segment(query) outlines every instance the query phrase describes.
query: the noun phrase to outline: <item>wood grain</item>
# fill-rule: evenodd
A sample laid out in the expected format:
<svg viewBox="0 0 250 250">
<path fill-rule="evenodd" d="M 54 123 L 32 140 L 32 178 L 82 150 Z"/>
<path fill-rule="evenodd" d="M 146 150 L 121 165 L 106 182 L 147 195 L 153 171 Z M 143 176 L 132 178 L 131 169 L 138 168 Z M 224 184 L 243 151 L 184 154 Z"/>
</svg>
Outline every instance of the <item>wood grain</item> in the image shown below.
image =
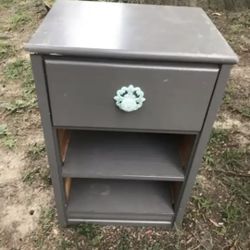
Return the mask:
<svg viewBox="0 0 250 250">
<path fill-rule="evenodd" d="M 63 163 L 65 160 L 66 155 L 68 147 L 68 146 L 70 139 L 70 131 L 65 129 L 58 129 L 58 137 L 60 150 L 61 154 L 61 159 Z"/>
<path fill-rule="evenodd" d="M 72 179 L 68 177 L 66 178 L 65 179 L 65 192 L 66 200 L 70 199 L 69 198 L 69 196 L 71 188 Z"/>
<path fill-rule="evenodd" d="M 194 145 L 195 137 L 194 135 L 184 135 L 180 137 L 179 150 L 180 157 L 181 161 L 181 164 L 184 169 L 187 168 L 188 163 L 190 158 L 191 153 Z"/>
</svg>

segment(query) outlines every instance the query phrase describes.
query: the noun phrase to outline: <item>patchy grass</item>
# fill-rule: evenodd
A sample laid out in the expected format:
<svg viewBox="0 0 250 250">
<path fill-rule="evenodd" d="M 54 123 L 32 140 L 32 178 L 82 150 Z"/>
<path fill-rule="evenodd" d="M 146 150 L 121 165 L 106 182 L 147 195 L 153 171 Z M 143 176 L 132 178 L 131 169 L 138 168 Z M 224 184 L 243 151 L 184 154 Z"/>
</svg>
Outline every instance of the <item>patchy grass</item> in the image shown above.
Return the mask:
<svg viewBox="0 0 250 250">
<path fill-rule="evenodd" d="M 231 80 L 226 90 L 225 96 L 224 97 L 224 101 L 225 109 L 226 109 L 236 114 L 240 114 L 242 117 L 246 118 L 250 118 L 250 104 L 249 97 L 250 91 L 247 87 L 246 91 L 242 91 L 237 88 L 239 88 L 238 84 L 236 80 L 232 81 Z M 250 79 L 245 83 L 248 83 L 247 86 L 250 86 Z"/>
<path fill-rule="evenodd" d="M 29 61 L 22 59 L 18 58 L 18 59 L 14 61 L 7 64 L 4 69 L 4 75 L 6 80 L 18 80 L 21 82 L 23 89 L 23 95 L 32 94 L 33 94 L 34 90 L 34 82 L 32 74 L 31 65 Z"/>
<path fill-rule="evenodd" d="M 211 134 L 209 144 L 207 148 L 206 152 L 203 158 L 204 163 L 209 166 L 214 166 L 216 163 L 216 158 L 220 156 L 218 156 L 220 147 L 225 146 L 226 144 L 229 140 L 229 134 L 228 130 L 222 129 L 213 129 Z M 216 157 L 215 156 L 216 153 Z"/>
<path fill-rule="evenodd" d="M 231 12 L 226 14 L 220 13 L 220 15 L 213 15 L 213 12 L 210 12 L 210 15 L 214 22 L 216 23 L 220 30 L 222 32 L 226 39 L 238 54 L 242 54 L 249 53 L 249 33 L 246 33 L 246 30 L 248 30 L 250 26 L 249 11 L 250 10 L 244 10 L 246 11 L 238 12 Z"/>
<path fill-rule="evenodd" d="M 229 140 L 229 133 L 231 132 L 225 129 L 213 129 L 210 137 L 210 142 L 209 140 L 210 145 L 214 146 L 221 145 L 225 145 Z"/>
<path fill-rule="evenodd" d="M 118 240 L 117 249 L 122 250 L 131 249 L 131 242 L 128 230 L 122 230 L 122 232 Z"/>
<path fill-rule="evenodd" d="M 207 212 L 212 209 L 214 205 L 212 201 L 207 197 L 201 196 L 193 196 L 193 201 L 195 205 L 198 209 L 198 211 L 199 211 L 203 213 Z"/>
<path fill-rule="evenodd" d="M 45 154 L 45 145 L 43 144 L 34 143 L 30 148 L 27 154 L 31 159 L 32 160 L 37 160 L 44 156 Z"/>
<path fill-rule="evenodd" d="M 34 165 L 36 166 L 31 166 L 31 169 L 30 167 L 23 173 L 23 177 L 22 178 L 23 182 L 30 186 L 36 184 L 34 185 L 38 185 L 40 187 L 47 187 L 51 185 L 51 180 L 50 176 L 49 169 L 48 167 L 43 165 L 39 166 L 38 166 Z"/>
<path fill-rule="evenodd" d="M 36 234 L 33 236 L 33 240 L 34 244 L 37 249 L 42 249 L 43 246 L 47 238 L 51 233 L 53 228 L 54 223 L 52 222 L 54 221 L 56 212 L 54 208 L 45 208 L 41 210 L 39 221 L 39 230 L 40 234 Z"/>
<path fill-rule="evenodd" d="M 244 161 L 246 154 L 245 150 L 244 150 L 240 148 L 226 148 L 222 155 L 221 161 L 223 162 L 223 166 L 224 166 L 228 169 L 237 168 L 241 166 L 242 165 L 241 162 Z"/>
<path fill-rule="evenodd" d="M 22 181 L 28 185 L 43 187 L 47 187 L 51 184 L 51 180 L 50 176 L 49 167 L 43 163 L 47 163 L 44 161 L 45 153 L 45 145 L 43 144 L 33 143 L 35 144 L 30 145 L 27 153 L 27 157 L 29 160 L 29 162 L 23 172 L 22 177 Z"/>
<path fill-rule="evenodd" d="M 75 243 L 70 241 L 71 240 L 65 239 L 62 238 L 59 244 L 58 249 L 63 250 L 74 249 L 78 249 L 76 248 L 75 247 Z"/>
<path fill-rule="evenodd" d="M 6 136 L 7 136 L 7 125 L 5 124 L 0 124 L 0 138 L 2 138 Z"/>
<path fill-rule="evenodd" d="M 20 99 L 14 100 L 10 102 L 5 104 L 4 106 L 6 111 L 10 114 L 19 113 L 21 113 L 29 109 L 31 109 L 37 107 L 37 100 L 34 98 L 30 99 L 24 98 L 25 99 Z"/>
<path fill-rule="evenodd" d="M 224 98 L 224 103 L 225 109 L 226 109 L 235 114 L 239 114 L 240 115 L 244 118 L 250 118 L 250 102 L 249 97 L 250 91 L 248 88 L 244 91 L 241 91 L 236 80 L 232 81 L 231 80 L 226 90 L 226 92 Z M 246 81 L 246 86 L 250 86 L 250 79 Z"/>
<path fill-rule="evenodd" d="M 223 100 L 224 104 L 228 105 L 231 104 L 235 97 L 237 97 L 237 89 L 236 84 L 232 83 L 230 84 L 226 87 L 226 88 Z"/>
<path fill-rule="evenodd" d="M 51 232 L 52 226 L 53 225 L 51 225 L 55 217 L 55 209 L 54 209 L 48 208 L 50 209 L 44 209 L 41 211 L 40 218 L 39 222 L 40 222 L 42 229 L 45 235 L 49 234 Z"/>
<path fill-rule="evenodd" d="M 250 106 L 248 107 L 243 107 L 239 110 L 238 111 L 240 114 L 246 118 L 250 118 Z"/>
<path fill-rule="evenodd" d="M 239 105 L 239 107 L 235 106 L 229 105 L 229 109 L 230 108 L 232 112 L 240 114 L 241 116 L 246 118 L 250 118 L 250 106 L 245 106 Z"/>
<path fill-rule="evenodd" d="M 234 130 L 220 129 L 213 129 L 207 150 L 204 156 L 204 163 L 211 167 L 220 168 L 222 165 L 224 170 L 236 170 L 247 165 L 249 156 L 248 149 L 247 151 L 248 146 L 241 147 L 237 144 L 235 144 L 234 139 L 235 134 Z"/>
<path fill-rule="evenodd" d="M 16 138 L 8 131 L 7 126 L 6 124 L 0 124 L 0 140 L 4 146 L 5 146 L 9 149 L 13 149 L 15 147 L 16 143 Z"/>
<path fill-rule="evenodd" d="M 213 200 L 218 200 L 218 204 L 215 206 L 215 210 L 211 207 L 207 210 L 215 216 L 215 221 L 219 221 L 220 224 L 217 223 L 217 228 L 213 231 L 219 236 L 228 237 L 228 242 L 230 239 L 229 234 L 237 244 L 241 244 L 236 240 L 240 238 L 246 242 L 247 242 L 248 236 L 250 232 L 249 228 L 250 224 L 249 214 L 250 210 L 249 206 L 250 196 L 250 184 L 249 180 L 250 176 L 249 169 L 250 156 L 246 145 L 242 146 L 234 141 L 237 134 L 234 130 L 214 129 L 210 139 L 210 142 L 208 146 L 207 152 L 204 158 L 204 162 L 206 165 L 204 175 L 207 176 L 212 184 L 214 176 L 216 176 L 218 184 L 216 184 L 224 188 L 216 188 L 217 193 Z M 195 207 L 202 208 L 202 204 L 197 203 Z"/>
<path fill-rule="evenodd" d="M 27 15 L 25 11 L 21 10 L 20 11 L 18 10 L 11 18 L 11 27 L 13 30 L 17 30 L 23 28 L 23 26 L 32 21 L 30 16 Z"/>
<path fill-rule="evenodd" d="M 11 6 L 17 2 L 17 0 L 0 0 L 0 6 L 6 8 Z"/>
<path fill-rule="evenodd" d="M 12 80 L 17 80 L 21 82 L 22 86 L 22 94 L 21 98 L 13 100 L 4 104 L 5 110 L 10 114 L 18 113 L 22 113 L 26 111 L 37 107 L 37 99 L 35 95 L 34 94 L 34 83 L 32 75 L 30 62 L 26 60 L 20 59 L 18 59 L 12 62 L 11 62 L 6 65 L 4 71 L 5 81 Z"/>
<path fill-rule="evenodd" d="M 96 244 L 100 239 L 100 227 L 98 225 L 85 223 L 85 224 L 76 225 L 75 230 L 78 234 L 82 235 L 92 242 L 92 243 Z"/>
<path fill-rule="evenodd" d="M 5 68 L 4 71 L 4 75 L 5 75 L 7 79 L 13 79 L 11 80 L 23 78 L 24 75 L 27 74 L 27 71 L 30 70 L 30 63 L 26 60 L 20 59 L 18 59 L 13 62 L 8 63 Z"/>
<path fill-rule="evenodd" d="M 225 223 L 229 226 L 236 223 L 241 219 L 242 215 L 242 210 L 236 204 L 228 203 L 230 204 L 226 204 L 226 205 L 222 212 L 222 218 Z"/>
<path fill-rule="evenodd" d="M 2 39 L 0 39 L 0 61 L 1 61 L 8 58 L 8 57 L 13 56 L 13 55 L 15 51 L 13 47 L 8 43 L 9 42 Z"/>
<path fill-rule="evenodd" d="M 3 141 L 3 143 L 7 148 L 12 149 L 16 146 L 16 138 L 15 138 L 12 136 L 7 136 Z"/>
</svg>

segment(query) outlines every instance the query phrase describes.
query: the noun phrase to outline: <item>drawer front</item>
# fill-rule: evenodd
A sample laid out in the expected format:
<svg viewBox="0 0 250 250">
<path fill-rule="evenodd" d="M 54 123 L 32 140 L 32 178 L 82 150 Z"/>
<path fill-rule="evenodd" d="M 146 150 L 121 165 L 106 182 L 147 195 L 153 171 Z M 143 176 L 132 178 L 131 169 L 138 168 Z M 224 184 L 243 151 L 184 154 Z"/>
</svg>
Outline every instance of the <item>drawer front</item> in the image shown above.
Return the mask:
<svg viewBox="0 0 250 250">
<path fill-rule="evenodd" d="M 206 112 L 216 79 L 218 72 L 218 68 L 214 67 L 196 67 L 192 65 L 168 65 L 164 66 L 152 65 L 105 63 L 59 60 L 54 60 L 50 59 L 45 61 L 53 123 L 56 126 L 83 127 L 87 128 L 157 130 L 184 131 L 198 131 L 201 129 Z M 132 112 L 124 112 L 117 107 L 114 98 L 116 91 L 122 87 L 132 84 L 139 87 L 144 91 L 146 100 L 141 108 Z"/>
</svg>

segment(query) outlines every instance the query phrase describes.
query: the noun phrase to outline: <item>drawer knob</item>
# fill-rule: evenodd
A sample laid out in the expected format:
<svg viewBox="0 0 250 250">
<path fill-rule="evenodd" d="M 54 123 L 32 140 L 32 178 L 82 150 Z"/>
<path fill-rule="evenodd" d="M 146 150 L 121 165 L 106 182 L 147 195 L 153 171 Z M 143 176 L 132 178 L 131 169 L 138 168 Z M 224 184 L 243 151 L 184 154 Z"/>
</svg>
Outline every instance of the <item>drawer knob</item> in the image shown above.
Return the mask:
<svg viewBox="0 0 250 250">
<path fill-rule="evenodd" d="M 143 103 L 146 99 L 144 97 L 144 93 L 141 89 L 140 87 L 135 87 L 132 85 L 127 86 L 129 87 L 123 86 L 121 89 L 117 90 L 116 95 L 114 98 L 115 102 L 116 100 L 116 105 L 122 110 L 126 112 L 130 112 L 135 111 L 142 107 Z"/>
</svg>

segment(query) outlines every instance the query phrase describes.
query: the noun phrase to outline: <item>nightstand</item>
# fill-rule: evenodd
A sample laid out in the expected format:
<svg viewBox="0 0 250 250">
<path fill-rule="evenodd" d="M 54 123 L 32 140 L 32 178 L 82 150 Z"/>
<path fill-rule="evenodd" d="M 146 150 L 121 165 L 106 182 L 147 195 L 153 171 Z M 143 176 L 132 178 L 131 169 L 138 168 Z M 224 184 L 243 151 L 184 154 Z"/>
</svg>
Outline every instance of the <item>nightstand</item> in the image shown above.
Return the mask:
<svg viewBox="0 0 250 250">
<path fill-rule="evenodd" d="M 25 48 L 31 53 L 31 58 L 41 116 L 59 220 L 63 225 L 82 222 L 147 225 L 162 225 L 171 227 L 181 223 L 186 205 L 189 198 L 216 115 L 232 65 L 238 61 L 237 57 L 202 9 L 196 8 L 76 1 L 61 0 L 56 2 Z"/>
</svg>

